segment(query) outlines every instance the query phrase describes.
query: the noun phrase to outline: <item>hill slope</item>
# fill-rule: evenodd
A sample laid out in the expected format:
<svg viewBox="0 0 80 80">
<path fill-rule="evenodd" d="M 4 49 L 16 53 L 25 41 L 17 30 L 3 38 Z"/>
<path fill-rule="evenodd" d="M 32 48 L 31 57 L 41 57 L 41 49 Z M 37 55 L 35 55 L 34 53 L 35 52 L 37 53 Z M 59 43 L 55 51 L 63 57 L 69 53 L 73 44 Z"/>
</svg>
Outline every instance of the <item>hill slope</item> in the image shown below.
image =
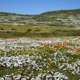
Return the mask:
<svg viewBox="0 0 80 80">
<path fill-rule="evenodd" d="M 25 15 L 12 13 L 0 12 L 0 24 L 4 24 L 19 25 L 44 25 L 55 26 L 59 26 L 57 27 L 61 26 L 65 27 L 65 26 L 69 27 L 67 26 L 72 27 L 80 27 L 80 9 L 75 9 L 77 10 L 67 10 L 53 11 L 46 12 L 38 15 Z"/>
</svg>

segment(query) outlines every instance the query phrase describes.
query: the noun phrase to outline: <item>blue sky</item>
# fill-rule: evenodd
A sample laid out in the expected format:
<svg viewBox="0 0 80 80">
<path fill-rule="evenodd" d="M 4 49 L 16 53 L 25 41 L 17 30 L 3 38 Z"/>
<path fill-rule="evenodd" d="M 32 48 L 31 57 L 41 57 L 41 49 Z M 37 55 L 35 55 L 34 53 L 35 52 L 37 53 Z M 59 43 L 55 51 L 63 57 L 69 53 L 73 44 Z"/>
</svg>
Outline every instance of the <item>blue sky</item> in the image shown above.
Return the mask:
<svg viewBox="0 0 80 80">
<path fill-rule="evenodd" d="M 0 0 L 0 12 L 9 12 L 13 13 L 26 14 L 38 14 L 49 11 L 61 10 L 72 9 L 79 9 L 80 7 L 80 0 Z"/>
</svg>

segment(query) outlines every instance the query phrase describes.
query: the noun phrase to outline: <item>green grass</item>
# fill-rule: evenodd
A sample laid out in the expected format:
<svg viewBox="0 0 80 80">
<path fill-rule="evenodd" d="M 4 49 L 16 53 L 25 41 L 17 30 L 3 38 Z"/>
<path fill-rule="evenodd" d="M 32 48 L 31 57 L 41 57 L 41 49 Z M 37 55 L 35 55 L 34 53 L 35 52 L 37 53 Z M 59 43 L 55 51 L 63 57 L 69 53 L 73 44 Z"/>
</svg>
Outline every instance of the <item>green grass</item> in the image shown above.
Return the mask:
<svg viewBox="0 0 80 80">
<path fill-rule="evenodd" d="M 26 26 L 28 25 L 23 26 L 19 26 L 5 25 L 0 25 L 0 38 L 10 38 L 23 37 L 52 37 L 56 36 L 54 37 L 67 36 L 80 36 L 80 29 L 71 28 L 63 27 L 59 27 L 51 26 L 53 27 L 47 26 Z"/>
</svg>

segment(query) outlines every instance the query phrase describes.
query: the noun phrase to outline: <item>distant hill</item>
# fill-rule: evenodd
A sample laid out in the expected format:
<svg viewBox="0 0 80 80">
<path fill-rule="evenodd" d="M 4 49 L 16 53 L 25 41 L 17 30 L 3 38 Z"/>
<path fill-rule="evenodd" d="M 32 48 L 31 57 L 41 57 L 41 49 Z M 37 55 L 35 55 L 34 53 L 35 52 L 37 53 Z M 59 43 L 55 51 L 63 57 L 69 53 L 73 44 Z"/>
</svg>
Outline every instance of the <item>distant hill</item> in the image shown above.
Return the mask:
<svg viewBox="0 0 80 80">
<path fill-rule="evenodd" d="M 60 27 L 58 26 L 66 27 L 64 26 L 69 27 L 79 27 L 80 29 L 80 9 L 77 9 L 73 10 L 67 10 L 53 11 L 45 12 L 41 14 L 37 15 L 26 15 L 20 14 L 10 13 L 4 12 L 0 12 L 0 24 L 4 24 L 19 25 L 34 25 L 32 26 L 36 25 L 35 26 L 39 25 L 43 25 L 47 26 L 46 25 L 50 26 L 54 26 L 58 27 L 56 26 Z"/>
</svg>

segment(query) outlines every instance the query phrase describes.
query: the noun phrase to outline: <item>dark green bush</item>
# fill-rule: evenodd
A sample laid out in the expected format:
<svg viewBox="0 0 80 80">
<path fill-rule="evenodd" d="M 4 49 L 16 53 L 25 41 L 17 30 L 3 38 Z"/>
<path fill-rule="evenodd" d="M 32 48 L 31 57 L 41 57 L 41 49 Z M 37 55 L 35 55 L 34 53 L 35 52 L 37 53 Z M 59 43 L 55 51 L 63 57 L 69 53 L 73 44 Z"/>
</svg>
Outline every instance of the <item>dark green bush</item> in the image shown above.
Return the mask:
<svg viewBox="0 0 80 80">
<path fill-rule="evenodd" d="M 4 28 L 0 28 L 0 30 L 4 30 Z"/>
<path fill-rule="evenodd" d="M 28 29 L 27 32 L 31 32 L 32 30 L 33 29 Z"/>
</svg>

